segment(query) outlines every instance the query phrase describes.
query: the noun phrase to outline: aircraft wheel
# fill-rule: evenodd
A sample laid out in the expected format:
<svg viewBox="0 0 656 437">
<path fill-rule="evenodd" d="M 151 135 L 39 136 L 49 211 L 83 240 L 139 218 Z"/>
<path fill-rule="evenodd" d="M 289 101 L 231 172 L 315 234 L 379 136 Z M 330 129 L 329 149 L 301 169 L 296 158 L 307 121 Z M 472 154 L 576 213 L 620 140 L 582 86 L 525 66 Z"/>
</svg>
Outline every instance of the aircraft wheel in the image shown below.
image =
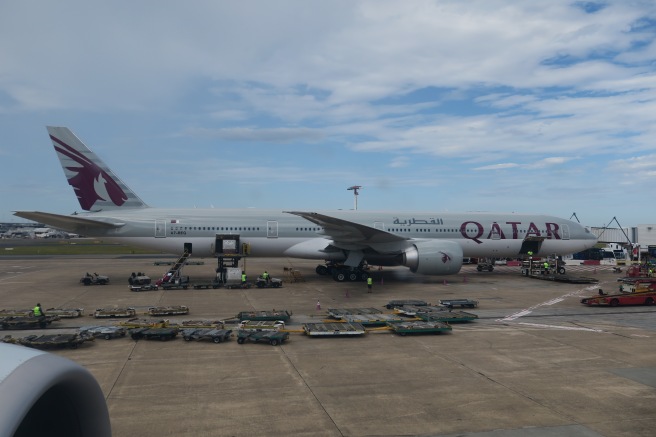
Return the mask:
<svg viewBox="0 0 656 437">
<path fill-rule="evenodd" d="M 369 277 L 370 275 L 366 272 L 362 272 L 358 275 L 360 275 L 360 280 L 362 281 L 366 281 Z"/>
<path fill-rule="evenodd" d="M 217 344 L 220 343 L 221 343 L 221 338 L 219 337 L 214 337 L 212 341 Z"/>
<path fill-rule="evenodd" d="M 347 278 L 345 273 L 342 271 L 335 271 L 337 272 L 333 273 L 333 279 L 338 282 L 344 282 L 346 279 Z"/>
<path fill-rule="evenodd" d="M 323 265 L 318 265 L 315 270 L 318 275 L 326 275 L 329 273 L 328 268 L 327 266 Z"/>
<path fill-rule="evenodd" d="M 357 273 L 353 272 L 350 272 L 348 276 L 349 281 L 353 281 L 353 282 L 358 280 L 358 276 Z"/>
</svg>

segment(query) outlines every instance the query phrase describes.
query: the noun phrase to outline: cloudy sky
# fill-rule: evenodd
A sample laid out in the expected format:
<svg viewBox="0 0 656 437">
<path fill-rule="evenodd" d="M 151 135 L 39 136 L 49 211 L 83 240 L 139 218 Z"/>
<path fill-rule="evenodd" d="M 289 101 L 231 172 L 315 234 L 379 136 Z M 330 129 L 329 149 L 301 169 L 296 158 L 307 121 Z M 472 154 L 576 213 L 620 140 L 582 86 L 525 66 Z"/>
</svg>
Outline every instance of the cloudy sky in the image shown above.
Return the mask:
<svg viewBox="0 0 656 437">
<path fill-rule="evenodd" d="M 309 210 L 353 209 L 352 185 L 363 185 L 357 204 L 361 210 L 537 212 L 570 218 L 574 212 L 583 224 L 602 227 L 616 217 L 624 227 L 656 222 L 656 5 L 653 1 L 629 0 L 590 2 L 549 0 L 387 1 L 121 1 L 25 1 L 0 2 L 0 221 L 21 221 L 12 215 L 13 210 L 37 210 L 68 214 L 80 209 L 48 139 L 45 125 L 68 126 L 88 145 L 149 205 L 173 207 L 246 207 Z"/>
</svg>

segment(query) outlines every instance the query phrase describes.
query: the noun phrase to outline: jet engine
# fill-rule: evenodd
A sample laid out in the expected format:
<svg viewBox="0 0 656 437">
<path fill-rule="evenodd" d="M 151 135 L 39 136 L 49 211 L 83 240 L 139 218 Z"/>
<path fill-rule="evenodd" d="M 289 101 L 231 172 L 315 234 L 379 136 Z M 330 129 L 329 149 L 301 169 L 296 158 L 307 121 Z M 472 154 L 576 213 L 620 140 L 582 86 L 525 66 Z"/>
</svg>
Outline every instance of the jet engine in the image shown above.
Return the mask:
<svg viewBox="0 0 656 437">
<path fill-rule="evenodd" d="M 423 241 L 414 243 L 412 247 L 403 253 L 402 265 L 409 267 L 412 272 L 427 275 L 448 275 L 457 273 L 460 269 L 462 265 L 463 253 L 461 246 L 457 243 L 452 241 L 440 241 L 433 240 L 429 241 Z"/>
<path fill-rule="evenodd" d="M 52 354 L 10 344 L 0 344 L 0 437 L 10 436 L 21 437 L 42 435 L 56 437 L 62 436 L 77 437 L 111 437 L 111 430 L 109 416 L 104 396 L 97 382 L 88 370 L 68 359 Z"/>
</svg>

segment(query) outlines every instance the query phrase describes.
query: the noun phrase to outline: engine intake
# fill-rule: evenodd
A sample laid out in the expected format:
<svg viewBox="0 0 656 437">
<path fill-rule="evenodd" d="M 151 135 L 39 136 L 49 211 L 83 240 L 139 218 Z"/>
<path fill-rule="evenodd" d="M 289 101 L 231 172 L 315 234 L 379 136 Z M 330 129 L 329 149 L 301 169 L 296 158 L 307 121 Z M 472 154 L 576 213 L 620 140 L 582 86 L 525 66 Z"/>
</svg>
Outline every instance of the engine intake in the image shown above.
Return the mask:
<svg viewBox="0 0 656 437">
<path fill-rule="evenodd" d="M 410 269 L 414 273 L 418 273 L 426 275 L 449 275 L 458 273 L 462 265 L 463 253 L 461 246 L 457 243 L 452 241 L 424 241 L 417 242 L 409 249 L 404 252 L 402 264 Z"/>
<path fill-rule="evenodd" d="M 104 396 L 98 384 L 89 371 L 74 362 L 59 356 L 9 344 L 0 344 L 0 436 L 26 437 L 39 435 L 57 437 L 111 437 L 111 429 L 109 416 Z"/>
</svg>

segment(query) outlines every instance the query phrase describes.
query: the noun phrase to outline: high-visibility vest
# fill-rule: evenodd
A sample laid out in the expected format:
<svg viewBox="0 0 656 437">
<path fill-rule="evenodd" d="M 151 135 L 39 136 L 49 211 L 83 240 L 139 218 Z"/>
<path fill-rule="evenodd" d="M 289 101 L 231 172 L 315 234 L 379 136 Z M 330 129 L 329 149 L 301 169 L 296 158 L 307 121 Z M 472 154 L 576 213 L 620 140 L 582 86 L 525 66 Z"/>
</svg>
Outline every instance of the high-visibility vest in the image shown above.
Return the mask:
<svg viewBox="0 0 656 437">
<path fill-rule="evenodd" d="M 372 285 L 372 281 L 373 282 L 371 277 L 367 278 L 367 283 L 368 285 Z"/>
<path fill-rule="evenodd" d="M 34 316 L 36 316 L 38 317 L 42 315 L 41 308 L 39 306 L 35 306 L 33 310 Z"/>
<path fill-rule="evenodd" d="M 241 278 L 242 282 L 246 282 L 246 276 L 247 278 L 246 274 L 242 274 Z"/>
<path fill-rule="evenodd" d="M 269 275 L 267 272 L 265 272 L 262 274 L 262 278 L 264 279 L 267 279 Z"/>
<path fill-rule="evenodd" d="M 550 263 L 546 262 L 544 263 L 543 264 L 544 268 L 547 269 L 549 268 L 549 264 Z"/>
</svg>

